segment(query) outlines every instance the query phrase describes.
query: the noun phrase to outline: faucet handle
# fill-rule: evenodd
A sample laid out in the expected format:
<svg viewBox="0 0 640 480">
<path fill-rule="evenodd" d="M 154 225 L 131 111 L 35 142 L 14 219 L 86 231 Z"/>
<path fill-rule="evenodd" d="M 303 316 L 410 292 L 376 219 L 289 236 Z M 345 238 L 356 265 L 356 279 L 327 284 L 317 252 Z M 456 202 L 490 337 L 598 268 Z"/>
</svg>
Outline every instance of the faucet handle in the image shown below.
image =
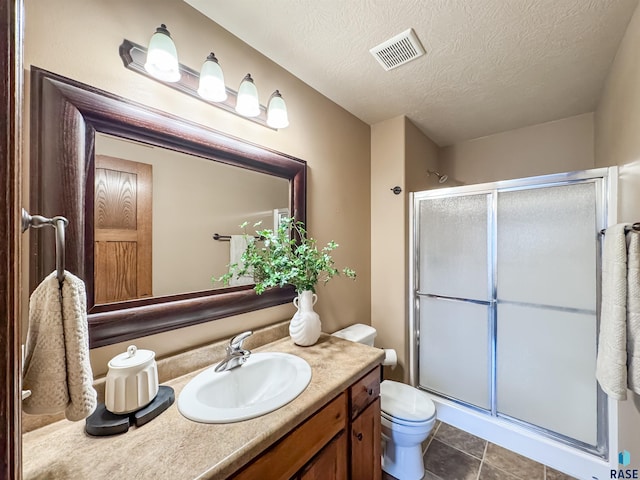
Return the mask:
<svg viewBox="0 0 640 480">
<path fill-rule="evenodd" d="M 251 331 L 246 331 L 232 338 L 230 341 L 228 349 L 231 351 L 237 351 L 242 349 L 242 344 L 244 340 L 254 333 Z"/>
</svg>

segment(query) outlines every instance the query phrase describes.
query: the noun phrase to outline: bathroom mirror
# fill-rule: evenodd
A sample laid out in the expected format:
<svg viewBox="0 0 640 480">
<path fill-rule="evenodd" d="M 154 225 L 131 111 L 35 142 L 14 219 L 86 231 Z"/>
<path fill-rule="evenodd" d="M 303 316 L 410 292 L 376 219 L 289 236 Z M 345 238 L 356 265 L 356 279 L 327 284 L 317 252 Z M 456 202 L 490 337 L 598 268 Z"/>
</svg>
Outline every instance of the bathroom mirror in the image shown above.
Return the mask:
<svg viewBox="0 0 640 480">
<path fill-rule="evenodd" d="M 84 280 L 87 288 L 87 305 L 91 347 L 97 347 L 289 302 L 294 296 L 293 288 L 272 289 L 258 296 L 248 285 L 195 291 L 183 291 L 123 301 L 97 303 L 94 278 L 96 266 L 95 205 L 101 201 L 99 193 L 96 199 L 96 158 L 103 156 L 118 158 L 113 151 L 100 153 L 96 149 L 108 141 L 134 142 L 136 147 L 160 149 L 192 157 L 197 162 L 206 162 L 269 177 L 287 185 L 287 207 L 296 219 L 305 222 L 306 204 L 306 163 L 299 159 L 221 134 L 205 127 L 37 68 L 31 67 L 31 135 L 30 210 L 46 216 L 63 215 L 70 221 L 66 231 L 65 265 L 67 270 Z M 29 279 L 32 290 L 55 267 L 55 243 L 51 229 L 42 229 L 31 234 Z M 210 218 L 211 248 L 220 248 L 219 241 L 213 240 L 213 234 L 229 235 L 240 231 L 216 231 L 229 223 Z M 276 203 L 264 206 L 264 212 L 283 208 L 281 192 Z M 237 195 L 246 195 L 246 185 L 236 185 Z M 175 249 L 184 248 L 177 241 Z M 211 276 L 224 273 L 212 271 Z"/>
</svg>

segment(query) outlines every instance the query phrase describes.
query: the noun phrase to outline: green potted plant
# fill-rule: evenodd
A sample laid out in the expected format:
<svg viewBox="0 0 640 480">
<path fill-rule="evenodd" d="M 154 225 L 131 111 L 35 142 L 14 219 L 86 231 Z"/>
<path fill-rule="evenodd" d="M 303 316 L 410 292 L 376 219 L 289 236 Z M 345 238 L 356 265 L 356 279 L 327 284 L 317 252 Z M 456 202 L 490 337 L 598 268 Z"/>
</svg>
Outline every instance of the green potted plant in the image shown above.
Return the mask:
<svg viewBox="0 0 640 480">
<path fill-rule="evenodd" d="M 246 234 L 247 221 L 242 225 L 247 239 L 247 247 L 238 263 L 230 264 L 228 272 L 215 280 L 224 282 L 226 286 L 234 276 L 240 277 L 252 275 L 255 282 L 254 290 L 259 294 L 272 287 L 282 287 L 288 284 L 293 285 L 298 295 L 293 302 L 298 310 L 290 324 L 290 335 L 296 344 L 306 346 L 315 344 L 320 335 L 321 327 L 319 317 L 312 307 L 317 300 L 316 286 L 319 282 L 326 283 L 333 277 L 342 273 L 349 278 L 355 278 L 355 271 L 345 266 L 341 271 L 336 268 L 331 252 L 339 246 L 332 240 L 324 248 L 318 249 L 316 240 L 308 237 L 304 224 L 292 218 L 287 217 L 282 219 L 280 224 L 276 230 L 266 229 L 256 231 L 256 235 L 260 238 L 262 242 L 255 242 L 254 237 Z M 254 228 L 261 224 L 257 223 Z"/>
</svg>

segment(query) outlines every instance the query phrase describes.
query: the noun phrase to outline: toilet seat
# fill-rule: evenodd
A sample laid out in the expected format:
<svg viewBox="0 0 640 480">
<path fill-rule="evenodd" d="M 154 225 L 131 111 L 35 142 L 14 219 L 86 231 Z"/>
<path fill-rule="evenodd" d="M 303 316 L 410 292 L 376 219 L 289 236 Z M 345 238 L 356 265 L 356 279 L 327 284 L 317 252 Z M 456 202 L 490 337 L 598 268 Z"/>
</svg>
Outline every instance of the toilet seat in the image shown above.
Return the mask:
<svg viewBox="0 0 640 480">
<path fill-rule="evenodd" d="M 435 420 L 435 415 L 431 418 L 427 420 L 423 421 L 409 421 L 403 420 L 393 416 L 381 411 L 381 418 L 395 425 L 411 427 L 411 428 L 420 429 L 424 427 L 428 427 L 431 428 Z"/>
<path fill-rule="evenodd" d="M 416 426 L 429 423 L 433 420 L 436 414 L 435 405 L 426 393 L 408 385 L 390 380 L 384 380 L 380 385 L 381 410 L 382 416 L 387 418 L 390 422 L 408 426 Z"/>
</svg>

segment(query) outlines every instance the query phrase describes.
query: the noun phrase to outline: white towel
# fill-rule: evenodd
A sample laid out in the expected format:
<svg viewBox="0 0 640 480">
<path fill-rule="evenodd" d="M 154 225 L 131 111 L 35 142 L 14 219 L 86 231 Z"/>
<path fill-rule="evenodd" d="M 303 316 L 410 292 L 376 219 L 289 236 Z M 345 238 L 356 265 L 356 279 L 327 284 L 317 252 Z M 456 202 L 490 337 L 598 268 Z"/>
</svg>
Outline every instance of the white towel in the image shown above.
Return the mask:
<svg viewBox="0 0 640 480">
<path fill-rule="evenodd" d="M 640 234 L 633 232 L 629 234 L 627 289 L 627 371 L 628 388 L 640 396 Z"/>
<path fill-rule="evenodd" d="M 74 421 L 83 420 L 95 410 L 97 403 L 97 395 L 93 385 L 93 376 L 90 363 L 87 319 L 86 312 L 86 295 L 84 282 L 70 273 L 65 271 L 65 278 L 60 292 L 56 272 L 52 272 L 31 294 L 29 309 L 29 327 L 26 346 L 26 355 L 24 367 L 23 388 L 32 391 L 32 395 L 23 401 L 24 412 L 31 414 L 49 414 L 64 411 L 67 419 Z"/>
<path fill-rule="evenodd" d="M 607 229 L 604 240 L 602 270 L 602 292 L 600 326 L 596 367 L 596 377 L 603 391 L 613 398 L 619 400 L 626 400 L 627 379 L 626 324 L 627 304 L 627 254 L 625 230 L 625 224 L 618 224 Z"/>
<path fill-rule="evenodd" d="M 230 235 L 230 265 L 237 264 L 239 268 L 242 268 L 243 263 L 241 258 L 249 243 L 252 239 L 245 235 Z M 234 286 L 255 284 L 252 273 L 247 274 L 239 277 L 234 275 L 229 281 L 229 285 Z"/>
</svg>

